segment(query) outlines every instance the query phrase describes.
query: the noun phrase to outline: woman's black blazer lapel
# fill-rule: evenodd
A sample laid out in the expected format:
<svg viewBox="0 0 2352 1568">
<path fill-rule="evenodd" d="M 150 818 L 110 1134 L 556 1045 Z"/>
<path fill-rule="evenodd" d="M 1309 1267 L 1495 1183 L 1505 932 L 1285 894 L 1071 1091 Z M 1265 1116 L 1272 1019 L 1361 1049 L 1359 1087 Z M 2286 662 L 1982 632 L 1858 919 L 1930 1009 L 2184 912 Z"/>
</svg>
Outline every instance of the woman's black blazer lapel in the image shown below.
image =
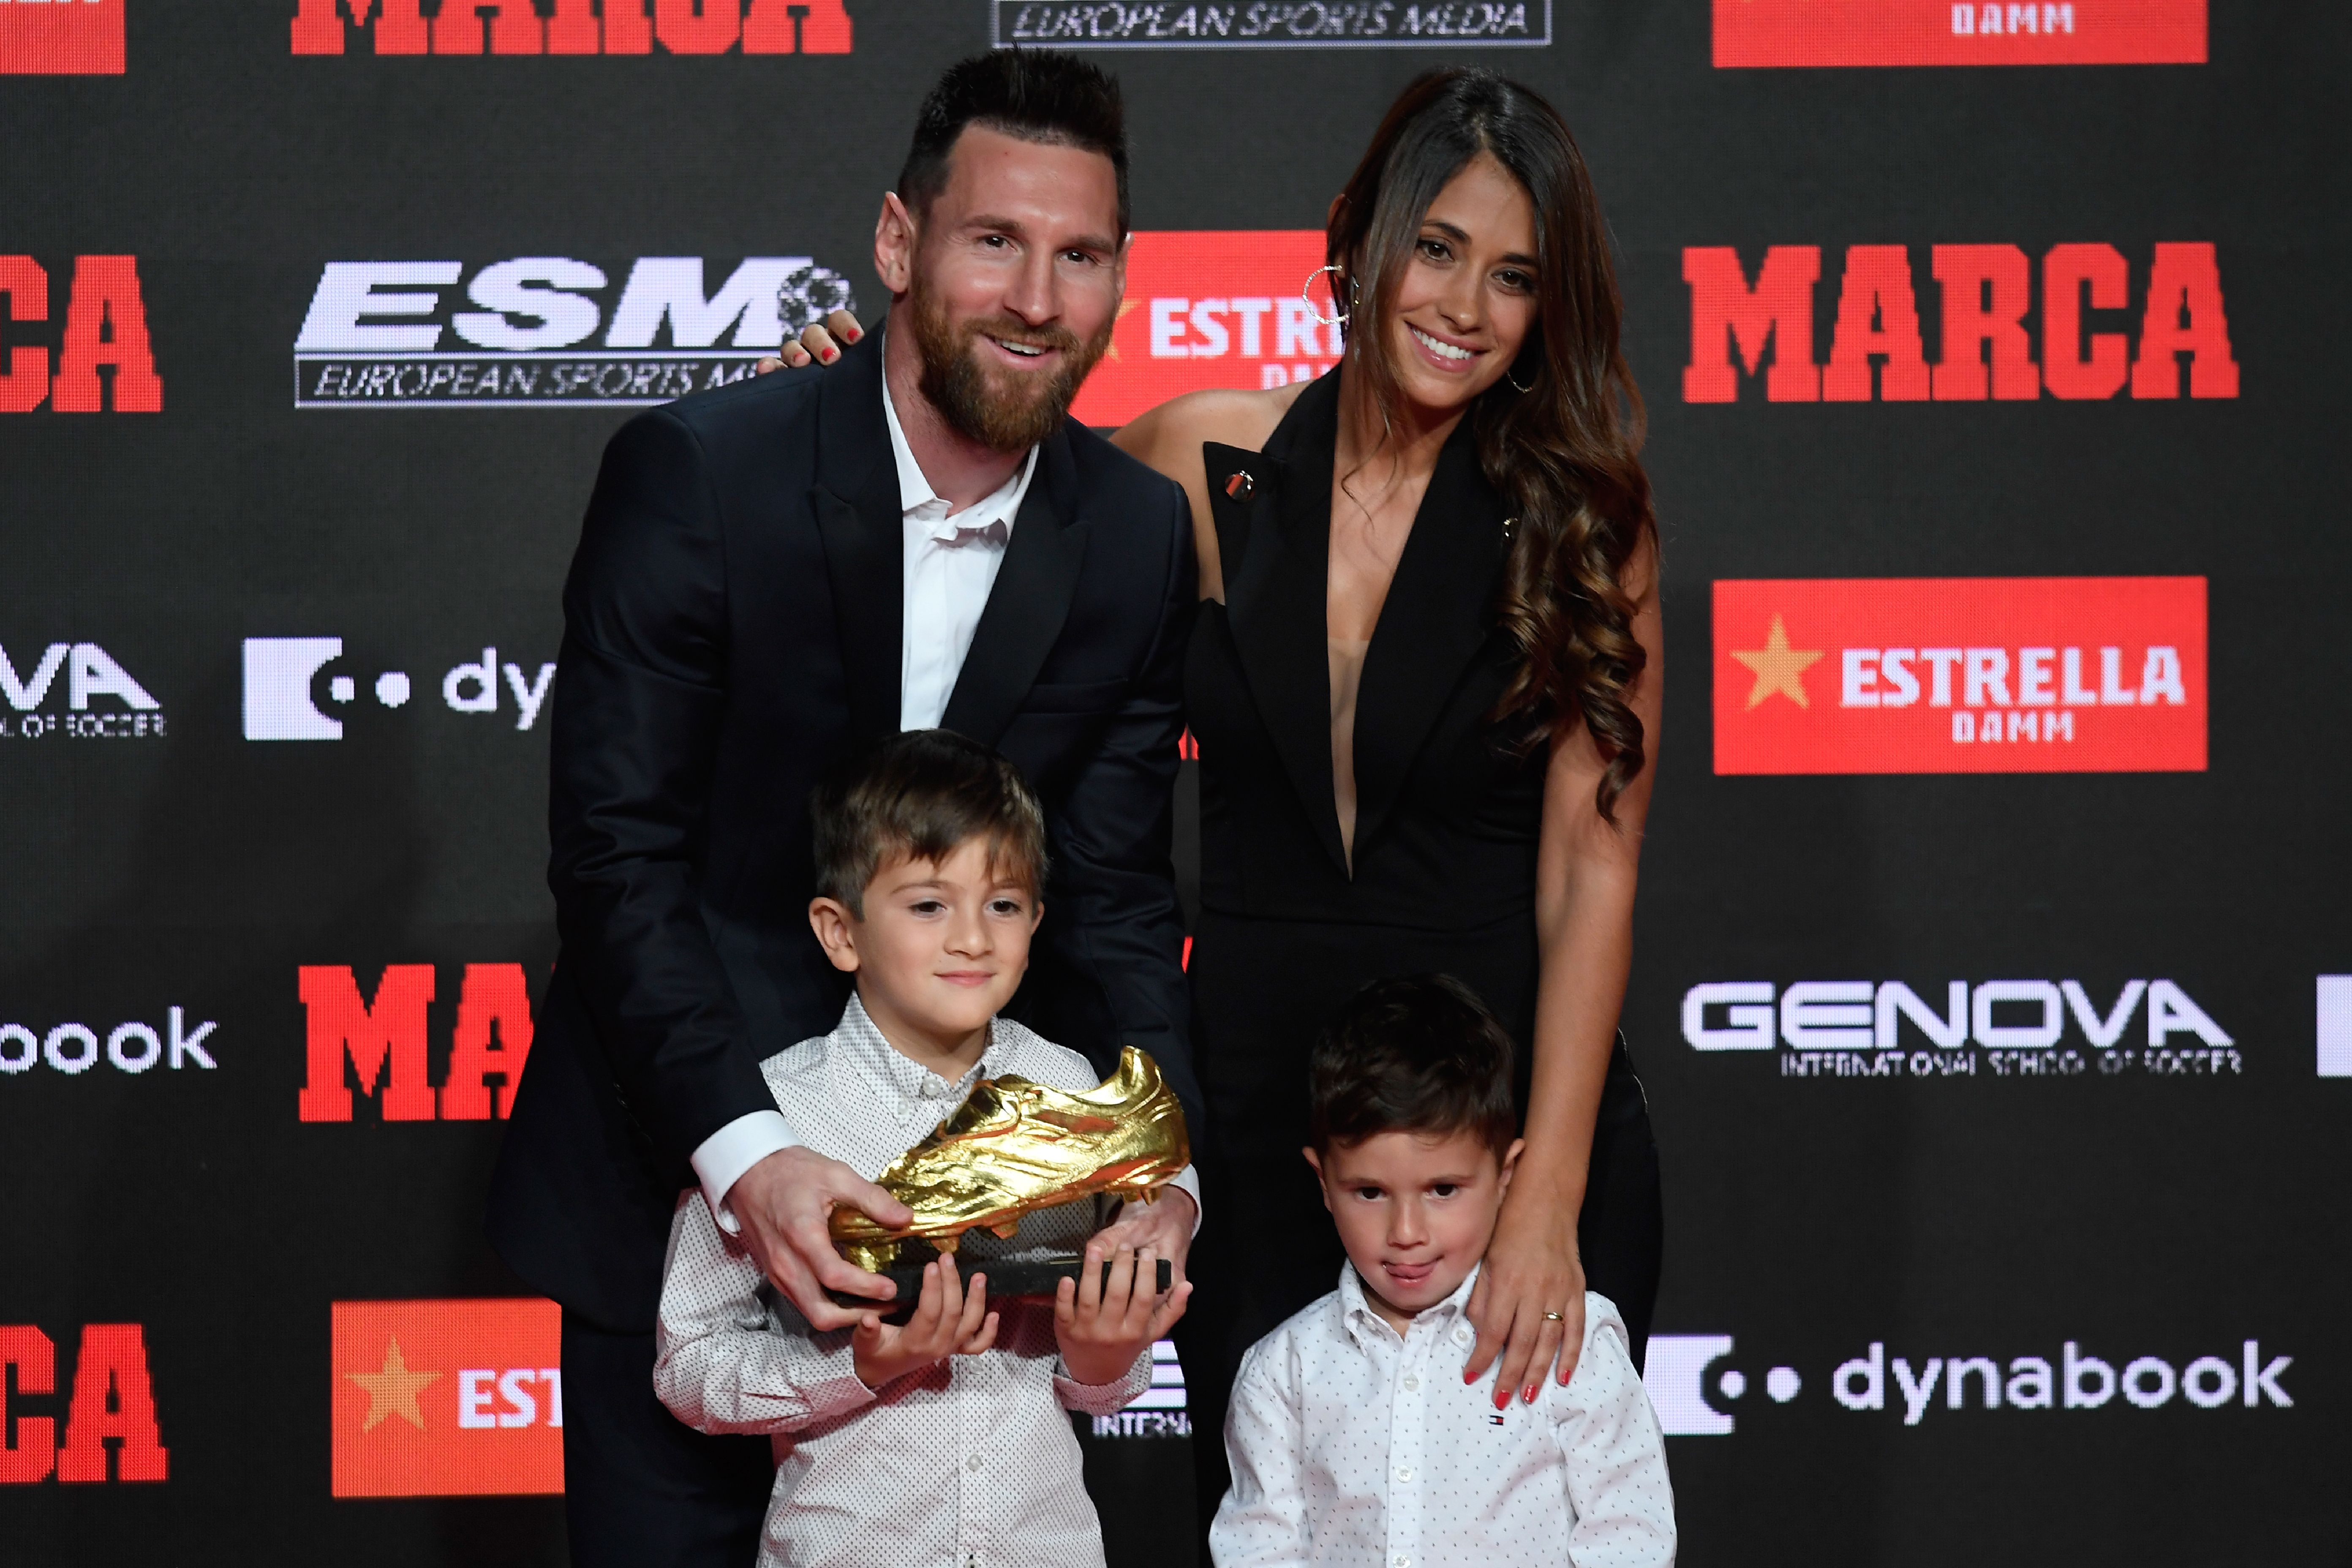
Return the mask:
<svg viewBox="0 0 2352 1568">
<path fill-rule="evenodd" d="M 1494 629 L 1495 604 L 1506 555 L 1505 504 L 1481 473 L 1467 416 L 1443 448 L 1379 616 L 1360 683 L 1353 735 L 1359 812 L 1353 841 L 1360 859 L 1397 802 L 1415 756 Z"/>
<path fill-rule="evenodd" d="M 1337 870 L 1346 876 L 1349 864 L 1337 817 L 1330 750 L 1331 722 L 1326 629 L 1331 455 L 1336 435 L 1336 377 L 1328 377 L 1302 395 L 1262 453 L 1210 443 L 1203 447 L 1213 519 L 1216 522 L 1230 634 L 1265 726 L 1317 837 Z M 1244 472 L 1250 477 L 1244 493 L 1233 480 Z"/>
</svg>

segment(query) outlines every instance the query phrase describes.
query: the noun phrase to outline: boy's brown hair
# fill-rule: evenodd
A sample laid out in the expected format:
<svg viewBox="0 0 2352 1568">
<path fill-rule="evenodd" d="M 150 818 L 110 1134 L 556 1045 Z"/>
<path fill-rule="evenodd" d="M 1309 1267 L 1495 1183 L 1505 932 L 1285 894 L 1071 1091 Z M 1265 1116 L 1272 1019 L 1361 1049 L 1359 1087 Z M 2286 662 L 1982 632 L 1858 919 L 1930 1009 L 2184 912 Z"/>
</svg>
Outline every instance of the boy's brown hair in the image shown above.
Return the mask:
<svg viewBox="0 0 2352 1568">
<path fill-rule="evenodd" d="M 1470 1131 L 1501 1158 L 1518 1131 L 1512 1087 L 1513 1041 L 1472 989 L 1447 974 L 1379 979 L 1364 986 L 1334 1015 L 1311 1051 L 1309 1066 L 1309 1140 L 1317 1151 L 1356 1144 L 1387 1131 L 1437 1135 Z"/>
<path fill-rule="evenodd" d="M 835 900 L 862 921 L 864 892 L 882 868 L 900 858 L 938 864 L 975 837 L 988 839 L 992 869 L 1024 885 L 1034 897 L 1041 897 L 1049 868 L 1043 810 L 1016 767 L 990 748 L 948 730 L 903 731 L 838 771 L 812 791 L 811 808 L 817 895 Z"/>
</svg>

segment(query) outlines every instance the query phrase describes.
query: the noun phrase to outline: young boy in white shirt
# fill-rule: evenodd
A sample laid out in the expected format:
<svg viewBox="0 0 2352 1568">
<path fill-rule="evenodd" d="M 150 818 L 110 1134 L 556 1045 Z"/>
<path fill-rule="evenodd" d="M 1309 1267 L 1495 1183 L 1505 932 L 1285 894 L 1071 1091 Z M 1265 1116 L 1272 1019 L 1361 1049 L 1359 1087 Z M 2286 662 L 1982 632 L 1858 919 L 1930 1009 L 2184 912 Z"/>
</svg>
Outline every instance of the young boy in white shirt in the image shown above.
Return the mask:
<svg viewBox="0 0 2352 1568">
<path fill-rule="evenodd" d="M 1108 1201 L 1089 1199 L 1028 1215 L 1012 1243 L 974 1229 L 961 1243 L 968 1283 L 950 1257 L 928 1265 L 912 1317 L 895 1328 L 868 1311 L 853 1330 L 817 1333 L 782 1299 L 761 1292 L 762 1271 L 694 1190 L 683 1196 L 673 1224 L 657 1323 L 655 1392 L 679 1419 L 705 1432 L 772 1435 L 778 1468 L 759 1557 L 762 1568 L 849 1563 L 1102 1568 L 1102 1537 L 1066 1410 L 1107 1415 L 1150 1385 L 1152 1345 L 1184 1311 L 1189 1281 L 1155 1299 L 1157 1261 L 1150 1248 L 1113 1253 L 1108 1288 L 1091 1253 L 1081 1281 L 1061 1280 L 1056 1299 L 988 1300 L 984 1271 L 991 1256 L 1085 1243 L 1108 1218 Z M 903 733 L 813 801 L 818 888 L 810 920 L 830 960 L 856 982 L 839 1027 L 770 1058 L 761 1068 L 781 1110 L 808 1145 L 873 1177 L 944 1120 L 980 1078 L 1015 1075 L 1067 1090 L 1092 1089 L 1099 1079 L 1086 1059 L 997 1015 L 1024 975 L 1046 867 L 1043 813 L 1014 768 L 987 748 L 944 731 Z M 1189 1169 L 1174 1182 L 1199 1195 Z"/>
<path fill-rule="evenodd" d="M 1670 1568 L 1677 1542 L 1662 1435 L 1629 1353 L 1625 1326 L 1606 1297 L 1587 1292 L 1582 1352 L 1567 1386 L 1549 1377 L 1532 1404 L 1464 1379 L 1475 1334 L 1465 1311 L 1520 1149 L 1511 1093 L 1512 1042 L 1473 993 L 1444 975 L 1375 981 L 1337 1015 L 1310 1056 L 1310 1163 L 1349 1260 L 1335 1290 L 1296 1315 L 1249 1351 L 1236 1379 L 1224 1435 L 1234 1479 L 1211 1528 L 1217 1568 L 1318 1563 L 1392 1568 L 1575 1564 L 1577 1568 Z"/>
</svg>

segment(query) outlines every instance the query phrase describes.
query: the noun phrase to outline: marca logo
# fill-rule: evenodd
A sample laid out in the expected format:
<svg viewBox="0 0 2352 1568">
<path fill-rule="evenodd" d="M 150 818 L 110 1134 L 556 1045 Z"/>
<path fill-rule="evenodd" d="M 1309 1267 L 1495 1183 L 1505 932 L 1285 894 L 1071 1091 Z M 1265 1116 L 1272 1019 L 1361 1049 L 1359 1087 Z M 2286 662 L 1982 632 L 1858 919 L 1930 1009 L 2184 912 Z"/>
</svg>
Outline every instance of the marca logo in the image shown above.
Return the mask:
<svg viewBox="0 0 2352 1568">
<path fill-rule="evenodd" d="M 1304 3 L 1199 4 L 1119 0 L 992 0 L 992 39 L 995 46 L 1106 48 L 1424 47 L 1452 44 L 1544 45 L 1551 40 L 1551 0 L 1461 0 L 1408 4 L 1386 0 L 1307 0 Z"/>
<path fill-rule="evenodd" d="M 1328 371 L 1345 350 L 1341 328 L 1324 320 L 1333 314 L 1324 278 L 1312 276 L 1323 265 L 1325 238 L 1320 231 L 1139 231 L 1131 240 L 1125 291 L 1109 351 L 1090 375 L 1072 406 L 1075 416 L 1092 426 L 1118 426 L 1176 395 L 1208 388 L 1267 388 L 1313 379 Z"/>
<path fill-rule="evenodd" d="M 855 295 L 844 276 L 804 257 L 745 258 L 709 293 L 703 258 L 647 256 L 633 262 L 608 319 L 600 295 L 609 288 L 606 268 L 570 258 L 528 256 L 476 268 L 462 295 L 446 295 L 469 270 L 462 262 L 332 262 L 324 267 L 294 350 L 297 408 L 536 407 L 563 405 L 642 406 L 749 378 L 758 358 L 835 310 L 856 310 Z"/>
<path fill-rule="evenodd" d="M 307 1080 L 298 1096 L 298 1117 L 303 1122 L 351 1122 L 354 1112 L 352 1088 L 377 1100 L 382 1120 L 391 1121 L 507 1119 L 530 1049 L 534 1030 L 524 969 L 516 963 L 465 965 L 446 1071 L 437 1090 L 428 1078 L 427 1011 L 436 995 L 436 971 L 432 964 L 386 965 L 372 1000 L 363 995 L 351 965 L 305 965 L 299 968 L 298 990 L 305 1009 Z"/>
<path fill-rule="evenodd" d="M 1891 1358 L 1895 1398 L 1890 1400 L 1886 1343 L 1872 1341 L 1867 1352 L 1839 1363 L 1825 1379 L 1811 1381 L 1793 1364 L 1773 1365 L 1766 1374 L 1765 1388 L 1773 1405 L 1789 1405 L 1812 1386 L 1817 1399 L 1822 1382 L 1840 1407 L 1860 1414 L 1900 1411 L 1904 1426 L 1918 1426 L 1937 1405 L 1948 1412 L 2156 1410 L 2178 1398 L 2196 1410 L 2292 1408 L 2295 1402 L 2281 1380 L 2295 1358 L 2265 1354 L 2259 1341 L 2249 1338 L 2231 1355 L 2200 1354 L 2179 1363 L 2159 1355 L 2141 1355 L 2117 1363 L 2064 1340 L 2054 1357 L 2032 1353 L 2002 1359 L 1984 1354 Z M 1644 1369 L 1644 1384 L 1664 1431 L 1668 1436 L 1728 1436 L 1736 1430 L 1735 1408 L 1750 1388 L 1748 1372 L 1734 1359 L 1734 1337 L 1727 1334 L 1653 1335 Z M 1750 1404 L 1750 1414 L 1769 1415 L 1769 1410 Z"/>
<path fill-rule="evenodd" d="M 330 741 L 343 738 L 346 721 L 320 705 L 322 700 L 335 711 L 352 710 L 360 699 L 360 679 L 350 673 L 330 673 L 330 667 L 344 656 L 341 637 L 257 637 L 243 641 L 243 734 L 247 741 Z M 438 687 L 444 707 L 461 714 L 494 714 L 502 710 L 501 690 L 513 700 L 516 731 L 530 731 L 547 699 L 557 667 L 550 660 L 535 666 L 501 661 L 497 646 L 482 647 L 478 660 L 460 660 L 442 674 Z M 415 690 L 406 671 L 386 668 L 374 674 L 366 688 L 376 709 L 397 710 L 406 706 Z"/>
<path fill-rule="evenodd" d="M 125 69 L 125 0 L 0 0 L 0 74 L 122 74 Z"/>
<path fill-rule="evenodd" d="M 2202 771 L 2207 765 L 2206 594 L 2202 577 L 1717 581 L 1713 597 L 1715 771 L 1717 774 Z"/>
<path fill-rule="evenodd" d="M 162 1439 L 142 1324 L 83 1325 L 59 1441 L 59 1415 L 33 1412 L 58 1390 L 55 1342 L 37 1325 L 0 1325 L 0 1483 L 32 1484 L 55 1477 L 60 1483 L 158 1482 L 167 1479 L 170 1458 Z"/>
<path fill-rule="evenodd" d="M 337 1498 L 562 1493 L 563 1487 L 561 1309 L 545 1300 L 335 1301 L 331 1307 L 331 1492 Z"/>
<path fill-rule="evenodd" d="M 1926 359 L 1910 252 L 1903 246 L 1859 245 L 1846 249 L 1829 363 L 1817 363 L 1814 300 L 1822 265 L 1819 246 L 1771 246 L 1750 282 L 1733 247 L 1686 247 L 1682 275 L 1691 289 L 1691 350 L 1682 385 L 1686 403 L 1735 403 L 1742 386 L 1731 353 L 1750 377 L 1759 374 L 1769 345 L 1766 398 L 1773 402 L 2036 400 L 2042 393 L 2071 401 L 2112 399 L 2128 384 L 2135 399 L 2173 399 L 2181 395 L 2180 357 L 2189 356 L 2187 384 L 2190 398 L 2235 398 L 2240 370 L 2231 354 L 2215 249 L 2210 243 L 2158 243 L 2147 272 L 2136 353 L 2126 331 L 2096 330 L 2089 312 L 2125 312 L 2131 300 L 2132 269 L 2120 251 L 2105 243 L 2053 246 L 2041 263 L 2040 361 L 2025 321 L 2032 302 L 2034 268 L 2014 245 L 1940 245 L 1930 247 L 1930 274 L 1941 285 L 1939 360 L 1931 367 Z"/>
<path fill-rule="evenodd" d="M 2206 0 L 1714 0 L 1714 63 L 1717 67 L 1975 66 L 2204 63 L 2207 58 Z"/>
<path fill-rule="evenodd" d="M 1771 982 L 1712 982 L 1691 986 L 1682 1001 L 1681 1024 L 1686 1043 L 1702 1052 L 1787 1050 L 1779 1057 L 1780 1076 L 1854 1078 L 1985 1076 L 2074 1077 L 2095 1068 L 2103 1077 L 2136 1072 L 2162 1076 L 2242 1074 L 2244 1067 L 2231 1036 L 2174 981 L 2129 979 L 2104 1004 L 2076 980 L 1951 981 L 1935 1002 L 1901 981 L 1802 981 L 1778 990 Z M 2126 1036 L 2145 1000 L 2145 1050 Z M 2094 1054 L 2063 1046 L 2070 1021 Z M 2174 1044 L 2175 1037 L 2191 1037 L 2198 1044 Z"/>
<path fill-rule="evenodd" d="M 44 323 L 50 320 L 49 274 L 33 257 L 0 255 L 0 414 L 31 412 L 47 403 L 57 413 L 95 413 L 110 406 L 116 413 L 155 413 L 163 407 L 163 384 L 156 373 L 135 257 L 82 256 L 75 258 L 63 329 L 54 359 L 48 345 L 23 342 L 12 324 Z M 0 0 L 0 25 L 26 1 Z M 61 10 L 70 0 L 50 0 Z"/>
<path fill-rule="evenodd" d="M 217 1067 L 205 1043 L 216 1028 L 216 1021 L 206 1020 L 191 1026 L 186 1010 L 175 1005 L 168 1009 L 164 1027 L 132 1019 L 104 1030 L 77 1022 L 62 1022 L 44 1031 L 15 1022 L 0 1024 L 0 1075 L 24 1075 L 44 1061 L 55 1072 L 74 1078 L 91 1070 L 102 1059 L 116 1071 L 137 1076 L 165 1063 L 173 1072 L 190 1067 L 210 1072 Z"/>
<path fill-rule="evenodd" d="M 301 0 L 290 28 L 294 55 L 341 55 L 351 32 L 365 28 L 376 55 L 644 55 L 657 52 L 677 56 L 813 54 L 845 54 L 852 51 L 854 28 L 842 0 L 554 0 L 547 15 L 531 0 L 441 0 L 436 16 L 425 17 L 423 0 Z"/>
<path fill-rule="evenodd" d="M 0 712 L 0 740 L 79 739 L 159 739 L 167 733 L 166 717 L 156 699 L 101 647 L 93 643 L 51 643 L 21 671 L 0 647 L 0 695 L 8 710 Z M 63 697 L 63 711 L 59 711 L 51 697 Z"/>
</svg>

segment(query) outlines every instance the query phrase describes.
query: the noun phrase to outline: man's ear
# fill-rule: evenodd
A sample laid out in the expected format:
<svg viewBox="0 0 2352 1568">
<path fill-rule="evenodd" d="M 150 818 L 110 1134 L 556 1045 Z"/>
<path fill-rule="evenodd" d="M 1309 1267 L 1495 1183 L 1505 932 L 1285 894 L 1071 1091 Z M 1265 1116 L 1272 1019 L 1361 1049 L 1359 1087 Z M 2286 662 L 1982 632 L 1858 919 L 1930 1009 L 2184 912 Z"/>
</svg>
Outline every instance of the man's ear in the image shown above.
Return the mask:
<svg viewBox="0 0 2352 1568">
<path fill-rule="evenodd" d="M 1499 1166 L 1499 1189 L 1507 1193 L 1515 1173 L 1516 1163 L 1525 1147 L 1525 1139 L 1515 1139 L 1502 1155 Z"/>
<path fill-rule="evenodd" d="M 875 235 L 875 263 L 879 279 L 894 296 L 904 295 L 910 288 L 918 239 L 916 222 L 896 192 L 885 193 Z"/>
<path fill-rule="evenodd" d="M 813 931 L 828 959 L 836 969 L 845 973 L 856 973 L 861 964 L 855 944 L 856 921 L 843 903 L 828 896 L 812 899 L 809 908 L 809 917 Z"/>
</svg>

